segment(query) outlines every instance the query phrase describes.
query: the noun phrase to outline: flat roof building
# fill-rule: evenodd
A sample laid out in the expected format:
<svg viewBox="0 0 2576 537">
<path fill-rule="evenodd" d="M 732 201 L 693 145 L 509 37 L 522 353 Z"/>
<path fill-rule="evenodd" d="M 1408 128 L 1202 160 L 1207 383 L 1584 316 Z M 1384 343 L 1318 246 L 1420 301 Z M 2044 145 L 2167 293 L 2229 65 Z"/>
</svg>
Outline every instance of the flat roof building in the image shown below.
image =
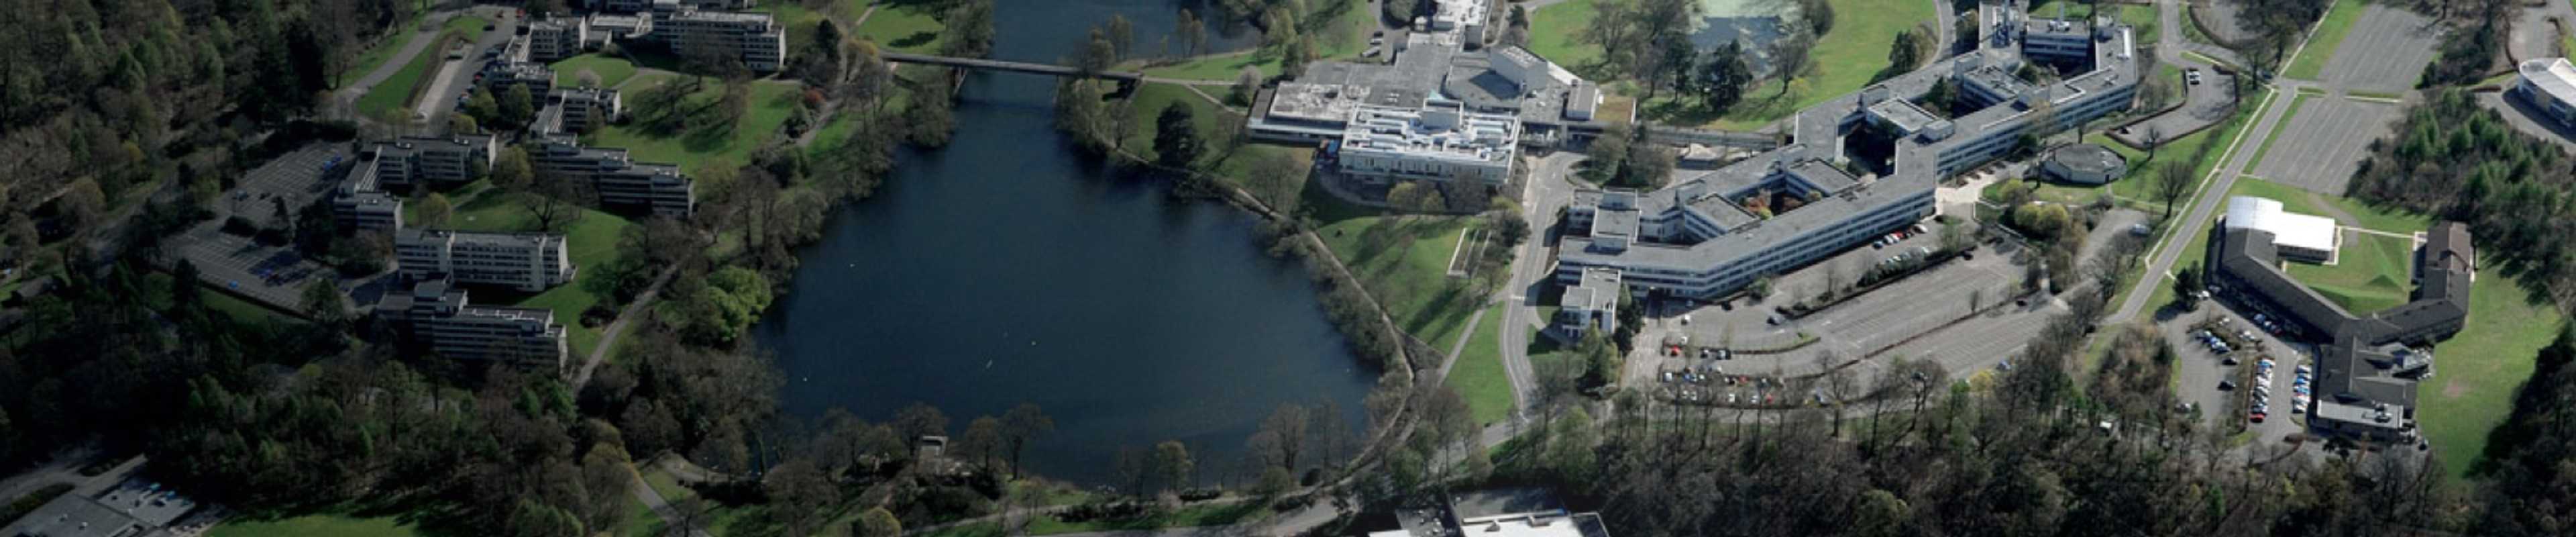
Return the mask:
<svg viewBox="0 0 2576 537">
<path fill-rule="evenodd" d="M 1563 238 L 1557 251 L 1557 281 L 1577 286 L 1591 269 L 1617 269 L 1629 290 L 1657 290 L 1678 297 L 1717 299 L 1765 276 L 1791 271 L 1932 215 L 1937 181 L 2005 155 L 2024 133 L 2036 128 L 2061 129 L 2129 107 L 2139 79 L 2133 41 L 2128 27 L 2113 25 L 2085 34 L 2083 74 L 2041 85 L 2018 80 L 2004 68 L 2030 49 L 2002 46 L 1947 58 L 1802 110 L 1780 124 L 1792 142 L 1710 171 L 1677 170 L 1668 186 L 1655 192 L 1635 194 L 1633 208 L 1612 206 L 1615 196 L 1579 194 L 1566 211 L 1567 229 L 1593 231 Z M 1910 104 L 1945 78 L 1980 72 L 2000 75 L 1974 111 L 1944 119 Z M 1900 133 L 1882 175 L 1858 176 L 1844 168 L 1844 135 L 1865 122 Z M 1624 222 L 1631 211 L 1637 216 L 1633 233 Z"/>
<path fill-rule="evenodd" d="M 369 175 L 378 189 L 407 190 L 420 187 L 441 187 L 463 184 L 475 180 L 490 167 L 497 152 L 497 139 L 488 135 L 461 135 L 446 137 L 406 137 L 372 144 L 361 154 L 356 173 Z"/>
<path fill-rule="evenodd" d="M 2280 256 L 2315 263 L 2326 263 L 2333 258 L 2340 241 L 2339 227 L 2332 218 L 2286 212 L 2278 200 L 2248 196 L 2231 196 L 2223 222 L 2227 229 L 2252 229 L 2266 232 Z"/>
<path fill-rule="evenodd" d="M 199 504 L 156 483 L 128 478 L 113 488 L 92 494 L 67 493 L 53 499 L 0 528 L 0 535 L 15 537 L 130 537 L 154 535 L 195 510 Z"/>
<path fill-rule="evenodd" d="M 626 149 L 585 147 L 572 136 L 560 134 L 542 134 L 531 141 L 529 148 L 532 165 L 545 173 L 571 180 L 589 182 L 601 205 L 612 208 L 649 211 L 653 214 L 678 218 L 692 214 L 694 207 L 694 182 L 675 165 L 632 161 Z"/>
<path fill-rule="evenodd" d="M 541 107 L 529 127 L 530 132 L 539 135 L 566 133 L 586 133 L 606 125 L 623 115 L 622 101 L 617 90 L 594 88 L 559 88 L 542 97 Z"/>
<path fill-rule="evenodd" d="M 1513 117 L 1469 112 L 1453 107 L 1429 106 L 1419 109 L 1358 107 L 1345 130 L 1336 154 L 1342 172 L 1366 177 L 1387 177 L 1500 184 L 1509 181 L 1518 146 L 1519 124 Z"/>
<path fill-rule="evenodd" d="M 468 292 L 443 279 L 418 280 L 409 293 L 389 293 L 377 303 L 377 315 L 401 328 L 404 337 L 412 343 L 442 357 L 465 360 L 491 360 L 532 367 L 563 368 L 568 354 L 567 329 L 556 322 L 550 309 L 479 306 L 470 303 Z"/>
<path fill-rule="evenodd" d="M 2080 143 L 2061 147 L 2052 151 L 2041 164 L 2042 173 L 2054 180 L 2078 184 L 2097 185 L 2110 183 L 2124 177 L 2128 171 L 2126 159 L 2103 145 L 2089 143 Z"/>
<path fill-rule="evenodd" d="M 705 10 L 683 7 L 678 11 L 658 16 L 646 38 L 663 44 L 686 58 L 694 51 L 705 51 L 740 59 L 744 68 L 757 72 L 774 72 L 782 70 L 786 56 L 786 34 L 784 26 L 775 24 L 770 14 Z"/>
<path fill-rule="evenodd" d="M 2274 234 L 2258 226 L 2227 226 L 2209 242 L 2211 277 L 2284 316 L 2283 321 L 2307 328 L 2319 341 L 2314 405 L 2308 425 L 2313 430 L 2374 442 L 2416 442 L 2416 384 L 2434 373 L 2435 360 L 2425 348 L 2456 333 L 2465 325 L 2476 266 L 2467 226 L 2455 221 L 2435 223 L 2416 257 L 2415 278 L 2418 286 L 2407 303 L 2367 315 L 2356 315 L 2288 275 L 2281 266 L 2282 256 Z M 2240 217 L 2231 207 L 2228 219 Z"/>
<path fill-rule="evenodd" d="M 560 17 L 530 22 L 527 28 L 528 48 L 528 59 L 537 62 L 552 62 L 579 55 L 590 40 L 590 20 L 585 17 Z"/>
<path fill-rule="evenodd" d="M 1625 294 L 1618 271 L 1605 269 L 1585 270 L 1579 283 L 1566 288 L 1561 298 L 1557 321 L 1576 335 L 1589 330 L 1597 330 L 1606 334 L 1618 330 L 1617 313 L 1621 297 Z"/>
<path fill-rule="evenodd" d="M 2527 60 L 2518 65 L 2518 78 L 2510 93 L 2527 100 L 2541 110 L 2548 120 L 2567 127 L 2576 127 L 2576 67 L 2563 58 L 2542 58 Z"/>
<path fill-rule="evenodd" d="M 407 278 L 415 280 L 451 279 L 457 283 L 501 286 L 528 292 L 540 291 L 573 281 L 577 268 L 569 260 L 565 236 L 559 234 L 475 232 L 409 228 L 396 231 L 394 245 L 398 270 Z"/>
</svg>

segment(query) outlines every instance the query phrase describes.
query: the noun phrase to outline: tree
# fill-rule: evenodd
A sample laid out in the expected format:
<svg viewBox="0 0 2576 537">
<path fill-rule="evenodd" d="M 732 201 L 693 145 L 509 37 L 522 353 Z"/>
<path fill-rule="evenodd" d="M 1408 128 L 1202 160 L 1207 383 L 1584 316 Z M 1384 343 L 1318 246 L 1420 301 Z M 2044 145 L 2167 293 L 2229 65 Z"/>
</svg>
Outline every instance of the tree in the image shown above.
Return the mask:
<svg viewBox="0 0 2576 537">
<path fill-rule="evenodd" d="M 1196 56 L 1204 49 L 1207 40 L 1206 25 L 1191 10 L 1181 9 L 1176 18 L 1175 31 L 1183 45 L 1182 56 Z"/>
<path fill-rule="evenodd" d="M 1158 163 L 1168 167 L 1188 169 L 1196 163 L 1204 149 L 1204 141 L 1196 131 L 1195 116 L 1191 107 L 1186 102 L 1174 101 L 1162 110 L 1156 120 L 1155 148 Z"/>
<path fill-rule="evenodd" d="M 1274 209 L 1285 210 L 1297 206 L 1305 178 L 1305 168 L 1297 161 L 1277 152 L 1262 152 L 1256 154 L 1245 180 L 1245 188 L 1253 196 Z"/>
<path fill-rule="evenodd" d="M 1160 489 L 1168 491 L 1178 491 L 1188 488 L 1194 483 L 1193 476 L 1195 465 L 1187 446 L 1176 440 L 1163 442 L 1157 445 L 1152 455 L 1151 470 L 1155 478 L 1155 483 Z"/>
<path fill-rule="evenodd" d="M 1282 404 L 1268 417 L 1263 420 L 1254 436 L 1257 455 L 1263 458 L 1268 465 L 1293 472 L 1302 467 L 1305 444 L 1310 435 L 1311 422 L 1307 408 L 1293 404 Z"/>
<path fill-rule="evenodd" d="M 893 421 L 892 425 L 904 442 L 911 443 L 928 436 L 945 436 L 949 420 L 944 413 L 935 407 L 916 402 L 898 411 Z"/>
<path fill-rule="evenodd" d="M 1239 71 L 1227 99 L 1237 105 L 1250 105 L 1262 83 L 1262 73 L 1256 67 L 1246 66 Z"/>
<path fill-rule="evenodd" d="M 1770 58 L 1774 69 L 1773 78 L 1780 83 L 1780 95 L 1785 96 L 1795 79 L 1809 67 L 1810 56 L 1815 40 L 1815 34 L 1802 31 L 1792 31 L 1772 44 Z M 1822 0 L 1811 0 L 1815 3 L 1823 3 Z"/>
<path fill-rule="evenodd" d="M 932 148 L 944 147 L 950 140 L 954 130 L 950 99 L 951 95 L 947 77 L 935 76 L 922 83 L 906 111 L 905 117 L 907 138 L 915 145 Z"/>
<path fill-rule="evenodd" d="M 903 529 L 899 519 L 883 506 L 877 506 L 869 509 L 859 517 L 856 533 L 857 537 L 900 537 L 903 533 Z"/>
<path fill-rule="evenodd" d="M 1106 36 L 1113 48 L 1113 60 L 1123 61 L 1131 57 L 1134 53 L 1134 31 L 1133 24 L 1121 14 L 1113 14 L 1105 24 Z"/>
<path fill-rule="evenodd" d="M 762 478 L 762 487 L 770 501 L 772 513 L 778 517 L 791 535 L 808 535 L 832 517 L 825 510 L 840 503 L 840 488 L 811 461 L 797 457 L 773 467 Z"/>
<path fill-rule="evenodd" d="M 306 285 L 302 292 L 300 306 L 303 312 L 326 331 L 336 331 L 338 325 L 346 321 L 349 314 L 349 310 L 344 296 L 331 278 L 323 278 Z"/>
<path fill-rule="evenodd" d="M 1418 181 L 1402 181 L 1390 188 L 1386 196 L 1386 203 L 1394 208 L 1403 209 L 1412 209 L 1420 207 L 1424 204 L 1424 199 L 1431 197 L 1431 192 Z"/>
<path fill-rule="evenodd" d="M 2198 298 L 2197 294 L 2204 288 L 2202 273 L 2198 267 L 2188 266 L 2176 271 L 2174 285 L 2176 293 L 2175 300 L 2183 305 L 2184 309 L 2195 309 Z"/>
<path fill-rule="evenodd" d="M 1927 47 L 1925 42 L 1933 37 L 1917 32 L 1918 28 L 1900 31 L 1895 37 L 1888 55 L 1890 66 L 1885 72 L 1898 73 L 1910 71 L 1916 68 L 1924 58 Z"/>
<path fill-rule="evenodd" d="M 1598 184 L 1606 184 L 1619 177 L 1629 155 L 1630 129 L 1622 125 L 1614 125 L 1592 139 L 1585 152 L 1587 157 L 1577 174 L 1584 180 Z"/>
<path fill-rule="evenodd" d="M 992 466 L 993 460 L 1005 446 L 1005 441 L 1002 422 L 998 418 L 983 416 L 971 421 L 967 427 L 953 443 L 950 448 L 951 454 L 962 459 L 967 459 L 987 467 Z"/>
<path fill-rule="evenodd" d="M 422 227 L 439 227 L 445 224 L 453 209 L 451 202 L 443 194 L 433 192 L 424 197 L 416 208 L 416 216 L 407 224 Z"/>
<path fill-rule="evenodd" d="M 1822 35 L 1828 33 L 1835 26 L 1836 14 L 1832 5 L 1828 0 L 1798 0 L 1802 20 L 1807 23 L 1807 30 L 1814 35 Z"/>
<path fill-rule="evenodd" d="M 983 57 L 989 54 L 996 33 L 993 20 L 994 6 L 992 0 L 961 0 L 937 18 L 942 24 L 940 55 L 958 57 Z"/>
<path fill-rule="evenodd" d="M 502 118 L 499 100 L 488 87 L 478 87 L 472 91 L 463 111 L 469 116 L 500 122 Z"/>
<path fill-rule="evenodd" d="M 447 132 L 454 134 L 474 134 L 479 132 L 480 128 L 474 117 L 466 114 L 459 113 L 449 115 L 447 122 Z"/>
<path fill-rule="evenodd" d="M 2159 167 L 2154 186 L 2155 195 L 2163 201 L 2164 207 L 2163 215 L 2169 219 L 2172 215 L 2174 202 L 2189 193 L 2193 184 L 2193 165 L 2189 162 L 2165 162 Z"/>
<path fill-rule="evenodd" d="M 559 232 L 567 225 L 579 219 L 582 214 L 582 208 L 571 201 L 580 197 L 580 189 L 574 180 L 545 173 L 537 182 L 534 192 L 521 193 L 517 198 L 527 213 L 536 218 L 536 231 L 549 232 Z"/>
<path fill-rule="evenodd" d="M 1072 63 L 1078 71 L 1086 73 L 1100 73 L 1106 71 L 1117 62 L 1118 51 L 1114 42 L 1102 29 L 1096 28 L 1089 31 L 1084 46 L 1074 58 Z"/>
<path fill-rule="evenodd" d="M 514 84 L 499 97 L 499 116 L 497 120 L 503 125 L 513 127 L 523 126 L 533 119 L 535 110 L 535 97 L 531 94 L 527 84 Z"/>
<path fill-rule="evenodd" d="M 527 192 L 533 184 L 534 174 L 532 160 L 524 148 L 513 146 L 501 150 L 492 167 L 490 178 L 493 185 L 507 192 Z"/>
<path fill-rule="evenodd" d="M 1027 445 L 1037 437 L 1053 431 L 1055 425 L 1051 417 L 1047 416 L 1036 404 L 1022 403 L 1002 415 L 1003 431 L 1010 459 L 1014 479 L 1020 475 L 1020 458 Z"/>
<path fill-rule="evenodd" d="M 1710 59 L 1701 66 L 1699 83 L 1695 84 L 1705 105 L 1712 111 L 1725 112 L 1740 101 L 1746 88 L 1753 80 L 1750 67 L 1745 58 L 1740 43 L 1730 42 L 1717 47 L 1711 54 Z"/>
<path fill-rule="evenodd" d="M 1417 0 L 1383 0 L 1381 5 L 1383 17 L 1388 21 L 1400 24 L 1410 24 L 1411 20 L 1421 12 Z"/>
</svg>

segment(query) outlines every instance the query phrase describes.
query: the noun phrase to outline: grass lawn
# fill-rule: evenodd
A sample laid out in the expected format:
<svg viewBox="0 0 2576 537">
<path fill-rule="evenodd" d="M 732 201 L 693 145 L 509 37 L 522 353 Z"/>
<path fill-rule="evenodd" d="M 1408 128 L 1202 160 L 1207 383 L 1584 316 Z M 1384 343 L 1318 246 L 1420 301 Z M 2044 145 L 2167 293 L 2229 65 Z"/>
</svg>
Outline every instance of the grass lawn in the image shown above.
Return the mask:
<svg viewBox="0 0 2576 537">
<path fill-rule="evenodd" d="M 2352 215 L 2356 221 L 2343 223 L 2379 231 L 2404 234 L 2426 231 L 2433 221 L 2430 217 L 2409 212 L 2403 209 L 2376 206 L 2355 199 L 2317 194 L 2279 183 L 2249 177 L 2240 179 L 2230 190 L 2230 195 L 2247 195 L 2270 198 L 2281 201 L 2286 211 L 2324 216 L 2330 215 L 2324 207 L 2331 207 Z"/>
<path fill-rule="evenodd" d="M 1369 216 L 1351 218 L 1324 225 L 1318 232 L 1331 249 L 1387 308 L 1408 333 L 1442 350 L 1467 328 L 1466 321 L 1484 301 L 1469 288 L 1468 280 L 1447 277 L 1448 264 L 1462 234 L 1473 225 L 1473 217 Z M 1362 242 L 1367 229 L 1384 221 L 1395 239 L 1386 247 L 1370 251 Z M 1319 192 L 1310 194 L 1308 198 L 1331 195 Z"/>
<path fill-rule="evenodd" d="M 1470 407 L 1476 422 L 1486 424 L 1498 422 L 1509 416 L 1514 403 L 1509 380 L 1500 356 L 1498 342 L 1506 305 L 1498 304 L 1487 308 L 1449 372 L 1446 382 L 1463 396 Z"/>
<path fill-rule="evenodd" d="M 2254 168 L 2258 166 L 2271 147 L 2305 103 L 2316 96 L 2301 91 L 2290 104 L 2283 116 L 2281 121 L 2277 122 L 2274 129 L 2266 134 L 2249 163 L 2247 168 Z"/>
<path fill-rule="evenodd" d="M 1581 42 L 1580 34 L 1590 26 L 1595 15 L 1595 0 L 1570 0 L 1535 10 L 1530 14 L 1529 51 L 1553 62 L 1568 66 L 1586 66 L 1598 61 L 1603 51 L 1598 45 Z"/>
<path fill-rule="evenodd" d="M 2472 291 L 2470 315 L 2463 330 L 2435 347 L 2435 355 L 2441 359 L 2436 377 L 2418 386 L 2422 433 L 2434 446 L 2433 452 L 2456 481 L 2464 480 L 2473 462 L 2484 453 L 2490 431 L 2503 421 L 2511 411 L 2513 392 L 2531 377 L 2537 350 L 2549 343 L 2564 320 L 2548 305 L 2528 303 L 2520 283 L 2495 268 L 2480 270 Z"/>
<path fill-rule="evenodd" d="M 627 59 L 593 53 L 569 58 L 555 62 L 549 66 L 556 72 L 554 83 L 559 86 L 574 86 L 580 78 L 580 73 L 587 72 L 597 75 L 601 88 L 614 88 L 635 75 L 638 69 Z"/>
<path fill-rule="evenodd" d="M 781 132 L 781 128 L 796 107 L 797 89 L 794 84 L 753 82 L 746 112 L 729 124 L 719 124 L 673 133 L 649 132 L 643 121 L 633 121 L 625 125 L 609 125 L 583 137 L 584 146 L 626 148 L 634 160 L 645 162 L 680 163 L 692 176 L 713 166 L 745 164 L 751 151 Z M 709 107 L 711 115 L 713 102 L 723 97 L 723 85 L 710 81 L 703 89 L 684 100 L 684 107 Z M 650 85 L 676 82 L 674 77 L 637 78 L 626 91 L 639 91 Z M 659 113 L 654 111 L 637 111 L 639 118 Z"/>
<path fill-rule="evenodd" d="M 1889 66 L 1887 57 L 1897 34 L 1936 19 L 1932 2 L 1914 1 L 1890 2 L 1882 0 L 1828 0 L 1838 16 L 1831 30 L 1818 38 L 1810 54 L 1810 70 L 1790 83 L 1784 95 L 1779 82 L 1769 80 L 1746 90 L 1744 100 L 1722 116 L 1714 116 L 1694 99 L 1660 98 L 1642 105 L 1642 116 L 1682 124 L 1710 125 L 1733 130 L 1753 130 L 1829 99 L 1858 91 Z"/>
<path fill-rule="evenodd" d="M 2305 46 L 2285 69 L 2284 76 L 2296 79 L 2317 80 L 2323 68 L 2330 59 L 2349 30 L 2361 14 L 2366 4 L 2365 0 L 2337 0 L 2324 16 Z"/>
<path fill-rule="evenodd" d="M 357 101 L 358 110 L 373 117 L 384 117 L 388 114 L 398 118 L 409 119 L 409 114 L 402 112 L 408 105 L 415 87 L 445 60 L 444 48 L 456 37 L 443 34 L 401 69 L 383 81 L 367 90 Z"/>
<path fill-rule="evenodd" d="M 503 192 L 485 182 L 477 182 L 449 194 L 455 209 L 443 228 L 470 231 L 514 232 L 535 230 L 536 221 L 520 201 L 521 197 L 532 195 Z M 575 281 L 534 295 L 519 297 L 500 292 L 490 296 L 511 297 L 513 306 L 548 309 L 554 312 L 558 323 L 565 325 L 570 349 L 576 359 L 586 359 L 601 336 L 599 329 L 582 325 L 579 321 L 583 312 L 600 301 L 599 293 L 577 274 Z M 565 229 L 568 254 L 577 269 L 585 270 L 609 266 L 616 261 L 618 236 L 633 223 L 618 215 L 584 208 L 581 218 Z M 413 211 L 416 204 L 406 204 L 405 211 Z"/>
<path fill-rule="evenodd" d="M 820 11 L 806 7 L 798 0 L 782 1 L 763 2 L 747 11 L 771 13 L 775 21 L 787 27 L 789 44 L 811 43 L 820 23 L 827 17 L 841 24 L 846 32 L 846 23 L 856 18 L 864 9 L 859 0 L 836 0 Z"/>
<path fill-rule="evenodd" d="M 630 496 L 628 500 L 628 516 L 624 524 L 624 535 L 631 537 L 663 537 L 668 529 L 664 521 L 639 499 Z"/>
<path fill-rule="evenodd" d="M 333 77 L 333 87 L 340 87 L 379 68 L 390 59 L 415 37 L 415 33 L 408 30 L 409 24 L 404 24 L 393 31 L 394 35 L 386 36 L 383 41 L 354 59 L 345 69 Z"/>
<path fill-rule="evenodd" d="M 2344 230 L 2344 242 L 2338 249 L 2337 265 L 2290 263 L 2288 272 L 2292 277 L 2355 314 L 2369 314 L 2407 302 L 2412 287 L 2410 277 L 2414 245 L 2412 239 Z"/>
<path fill-rule="evenodd" d="M 394 537 L 423 535 L 413 525 L 402 522 L 393 516 L 385 516 L 361 518 L 340 514 L 314 514 L 282 519 L 256 521 L 236 518 L 214 527 L 206 533 L 207 537 Z"/>
<path fill-rule="evenodd" d="M 256 324 L 278 324 L 300 322 L 300 320 L 262 305 L 253 303 L 219 291 L 211 286 L 207 286 L 201 293 L 205 304 L 211 310 L 231 317 L 237 321 Z"/>
<path fill-rule="evenodd" d="M 1356 59 L 1368 47 L 1367 40 L 1375 25 L 1375 11 L 1364 3 L 1345 3 L 1346 8 L 1342 9 L 1331 20 L 1298 24 L 1299 29 L 1328 27 L 1331 33 L 1308 32 L 1315 44 L 1314 57 L 1319 60 Z M 1265 78 L 1280 75 L 1281 57 L 1272 50 L 1257 49 L 1240 53 L 1203 56 L 1193 60 L 1172 65 L 1145 69 L 1145 73 L 1151 76 L 1203 80 L 1232 81 L 1245 66 L 1258 68 Z"/>
<path fill-rule="evenodd" d="M 857 27 L 856 36 L 873 41 L 885 48 L 903 52 L 928 53 L 936 51 L 943 25 L 925 8 L 913 3 L 881 6 Z"/>
</svg>

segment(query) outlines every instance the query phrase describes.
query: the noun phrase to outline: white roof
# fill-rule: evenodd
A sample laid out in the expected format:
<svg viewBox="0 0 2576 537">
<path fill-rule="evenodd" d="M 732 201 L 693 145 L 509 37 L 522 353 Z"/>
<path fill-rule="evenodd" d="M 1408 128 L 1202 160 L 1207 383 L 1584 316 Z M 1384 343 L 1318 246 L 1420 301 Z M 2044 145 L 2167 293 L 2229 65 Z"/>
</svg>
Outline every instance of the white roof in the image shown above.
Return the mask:
<svg viewBox="0 0 2576 537">
<path fill-rule="evenodd" d="M 1561 512 L 1550 514 L 1524 514 L 1503 516 L 1486 519 L 1461 521 L 1461 533 L 1479 537 L 1583 537 L 1583 532 L 1573 520 Z"/>
<path fill-rule="evenodd" d="M 2576 66 L 2572 66 L 2568 60 L 2563 58 L 2541 58 L 2524 61 L 2518 67 L 2521 77 L 2529 84 L 2545 93 L 2558 102 L 2576 104 Z"/>
<path fill-rule="evenodd" d="M 2332 253 L 2336 248 L 2337 224 L 2330 218 L 2286 212 L 2281 202 L 2271 199 L 2248 196 L 2235 196 L 2230 199 L 2225 219 L 2227 228 L 2247 228 L 2272 233 L 2276 246 Z"/>
</svg>

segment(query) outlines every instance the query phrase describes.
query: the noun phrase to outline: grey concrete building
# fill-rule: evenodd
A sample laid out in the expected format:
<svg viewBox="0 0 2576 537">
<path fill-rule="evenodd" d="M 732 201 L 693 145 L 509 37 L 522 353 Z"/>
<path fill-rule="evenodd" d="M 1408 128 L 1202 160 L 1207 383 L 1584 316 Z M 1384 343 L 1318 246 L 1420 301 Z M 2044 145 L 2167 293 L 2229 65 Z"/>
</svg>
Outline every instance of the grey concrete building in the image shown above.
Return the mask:
<svg viewBox="0 0 2576 537">
<path fill-rule="evenodd" d="M 1591 269 L 1618 270 L 1629 288 L 1703 300 L 1728 295 L 1765 276 L 1789 271 L 1932 215 L 1937 181 L 2005 155 L 2033 128 L 2060 129 L 2129 107 L 2138 81 L 2137 48 L 2131 29 L 2115 24 L 2050 23 L 2049 41 L 1990 40 L 1979 50 L 1955 56 L 1809 108 L 1784 121 L 1791 143 L 1709 172 L 1681 170 L 1666 188 L 1652 192 L 1580 191 L 1565 215 L 1569 236 L 1560 243 L 1556 276 L 1565 285 L 1579 285 Z M 1945 78 L 1962 79 L 1978 109 L 1955 117 L 1942 117 L 1911 104 Z M 1894 139 L 1883 172 L 1855 175 L 1849 140 L 1865 125 Z M 2080 74 L 2042 84 L 2012 75 L 2025 57 L 2071 63 L 2062 69 Z M 1996 35 L 2034 33 L 2018 21 L 1988 17 Z M 1976 76 L 2001 75 L 1981 84 Z"/>
<path fill-rule="evenodd" d="M 1618 328 L 1617 312 L 1622 298 L 1627 294 L 1621 283 L 1621 274 L 1616 270 L 1592 269 L 1584 272 L 1579 283 L 1566 288 L 1562 295 L 1556 321 L 1560 327 L 1577 337 L 1586 330 L 1597 330 L 1605 334 L 1615 332 Z"/>
<path fill-rule="evenodd" d="M 554 17 L 532 22 L 527 26 L 528 60 L 538 62 L 553 62 L 579 55 L 590 41 L 590 20 L 586 17 Z"/>
<path fill-rule="evenodd" d="M 527 292 L 535 292 L 573 281 L 577 270 L 569 259 L 564 236 L 555 234 L 476 232 L 407 228 L 395 232 L 396 267 L 404 277 L 414 280 L 451 279 L 456 283 L 500 286 Z"/>
<path fill-rule="evenodd" d="M 2282 268 L 2284 260 L 2270 232 L 2254 227 L 2228 227 L 2209 242 L 2211 279 L 2229 287 L 2319 341 L 2310 429 L 2365 441 L 2411 443 L 2418 440 L 2416 383 L 2433 375 L 2435 362 L 2428 346 L 2461 330 L 2468 314 L 2476 265 L 2467 225 L 2456 222 L 2435 223 L 2415 259 L 2416 288 L 2407 303 L 2368 315 L 2356 315 L 2288 275 Z"/>
<path fill-rule="evenodd" d="M 335 186 L 331 199 L 334 222 L 343 228 L 382 231 L 390 232 L 402 228 L 403 199 L 383 191 L 376 178 L 377 167 L 362 163 L 350 172 L 350 176 Z"/>
<path fill-rule="evenodd" d="M 685 217 L 694 210 L 694 188 L 692 179 L 684 175 L 676 165 L 634 162 L 625 149 L 584 147 L 574 137 L 558 134 L 538 136 L 529 146 L 532 164 L 542 173 L 573 180 L 589 182 L 601 205 L 613 208 L 646 210 L 660 216 Z"/>
<path fill-rule="evenodd" d="M 612 89 L 584 88 L 560 88 L 542 97 L 539 110 L 528 129 L 532 134 L 543 135 L 590 132 L 613 121 L 624 113 L 619 93 Z"/>
<path fill-rule="evenodd" d="M 389 293 L 375 306 L 378 317 L 397 327 L 410 342 L 442 357 L 465 360 L 491 360 L 531 367 L 564 367 L 568 353 L 567 329 L 556 322 L 552 310 L 472 305 L 467 291 L 456 287 L 443 278 L 416 282 L 409 293 Z"/>
<path fill-rule="evenodd" d="M 683 57 L 699 53 L 711 53 L 738 58 L 746 69 L 757 72 L 776 72 L 783 68 L 786 55 L 786 34 L 784 26 L 775 23 L 769 14 L 703 10 L 692 7 L 683 7 L 677 11 L 656 18 L 651 32 L 644 34 L 645 38 L 663 44 Z"/>
<path fill-rule="evenodd" d="M 445 187 L 470 182 L 489 169 L 497 152 L 497 140 L 489 135 L 460 135 L 441 138 L 425 137 L 406 137 L 372 144 L 361 155 L 355 173 L 371 173 L 374 184 L 381 189 L 406 190 L 422 187 Z"/>
<path fill-rule="evenodd" d="M 109 489 L 89 494 L 67 493 L 53 499 L 0 528 L 0 535 L 15 537 L 126 537 L 168 535 L 165 530 L 199 507 L 196 502 L 154 483 L 130 478 Z"/>
<path fill-rule="evenodd" d="M 554 88 L 554 71 L 544 64 L 532 62 L 496 62 L 488 65 L 483 74 L 483 84 L 498 98 L 503 95 L 513 86 L 526 86 L 532 97 L 541 98 L 551 93 Z"/>
</svg>

